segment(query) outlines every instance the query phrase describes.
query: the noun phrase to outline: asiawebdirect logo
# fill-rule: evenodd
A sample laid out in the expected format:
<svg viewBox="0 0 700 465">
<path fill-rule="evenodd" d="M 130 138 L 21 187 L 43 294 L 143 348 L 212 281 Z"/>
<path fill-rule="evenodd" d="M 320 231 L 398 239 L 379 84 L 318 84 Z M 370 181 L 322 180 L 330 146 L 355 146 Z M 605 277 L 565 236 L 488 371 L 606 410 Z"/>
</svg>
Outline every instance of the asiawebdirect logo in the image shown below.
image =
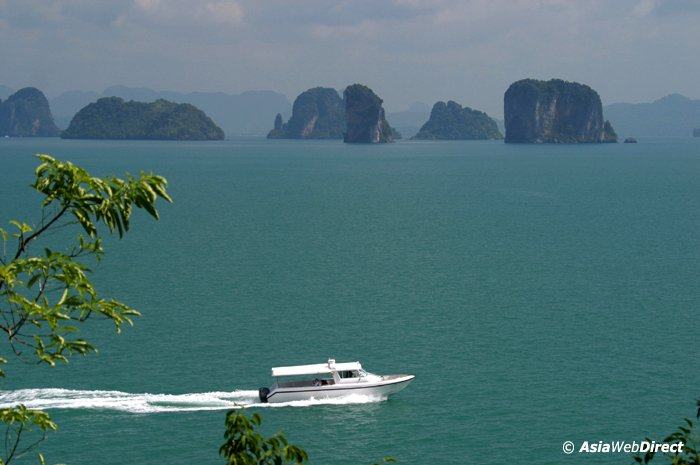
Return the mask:
<svg viewBox="0 0 700 465">
<path fill-rule="evenodd" d="M 638 442 L 634 441 L 630 442 L 624 441 L 612 441 L 608 442 L 602 441 L 583 441 L 578 448 L 572 441 L 565 441 L 562 445 L 562 451 L 567 455 L 576 452 L 581 453 L 596 454 L 600 453 L 604 454 L 609 453 L 645 453 L 649 452 L 660 453 L 681 453 L 683 449 L 684 443 L 680 442 L 676 443 L 660 443 L 645 441 Z"/>
</svg>

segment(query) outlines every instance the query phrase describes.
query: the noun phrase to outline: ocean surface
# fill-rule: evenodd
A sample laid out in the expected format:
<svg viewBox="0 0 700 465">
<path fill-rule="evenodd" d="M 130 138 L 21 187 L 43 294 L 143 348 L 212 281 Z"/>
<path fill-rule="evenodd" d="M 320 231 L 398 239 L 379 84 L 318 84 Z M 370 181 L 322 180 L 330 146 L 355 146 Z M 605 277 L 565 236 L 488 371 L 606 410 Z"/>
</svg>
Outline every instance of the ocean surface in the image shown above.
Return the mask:
<svg viewBox="0 0 700 465">
<path fill-rule="evenodd" d="M 0 406 L 19 402 L 48 409 L 61 428 L 41 446 L 48 463 L 117 465 L 218 464 L 226 410 L 238 406 L 263 414 L 265 433 L 284 431 L 291 441 L 308 449 L 312 464 L 368 464 L 391 455 L 401 464 L 629 464 L 629 455 L 563 455 L 562 442 L 634 440 L 665 435 L 694 413 L 700 392 L 700 139 L 640 139 L 640 144 L 528 146 L 488 142 L 406 142 L 377 146 L 353 146 L 334 141 L 271 141 L 247 138 L 206 143 L 166 142 L 65 141 L 56 139 L 0 139 L 0 224 L 15 218 L 34 223 L 39 219 L 38 198 L 30 188 L 38 151 L 76 162 L 98 175 L 154 171 L 167 177 L 174 204 L 160 204 L 161 221 L 155 222 L 139 211 L 125 239 L 107 241 L 105 259 L 94 267 L 94 280 L 104 295 L 118 297 L 144 313 L 133 327 L 116 336 L 107 323 L 91 322 L 85 333 L 101 351 L 55 368 L 24 365 L 9 355 L 8 377 L 0 382 Z M 324 362 L 329 356 L 341 361 L 360 360 L 370 372 L 416 374 L 413 384 L 387 401 L 357 397 L 334 403 L 303 402 L 273 407 L 256 404 L 256 388 L 268 384 L 271 366 Z M 37 463 L 33 454 L 17 463 Z"/>
</svg>

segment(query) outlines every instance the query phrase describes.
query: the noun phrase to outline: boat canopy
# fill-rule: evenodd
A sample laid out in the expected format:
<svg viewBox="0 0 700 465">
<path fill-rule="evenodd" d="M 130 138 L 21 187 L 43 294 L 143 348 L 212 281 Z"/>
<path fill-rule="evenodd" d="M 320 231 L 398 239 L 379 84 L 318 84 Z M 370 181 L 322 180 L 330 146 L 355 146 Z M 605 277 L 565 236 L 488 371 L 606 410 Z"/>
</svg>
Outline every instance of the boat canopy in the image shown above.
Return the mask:
<svg viewBox="0 0 700 465">
<path fill-rule="evenodd" d="M 356 370 L 362 369 L 360 362 L 351 362 L 337 363 L 332 358 L 327 363 L 321 364 L 315 364 L 295 366 L 275 367 L 272 368 L 272 377 L 302 375 L 325 374 L 339 371 Z"/>
</svg>

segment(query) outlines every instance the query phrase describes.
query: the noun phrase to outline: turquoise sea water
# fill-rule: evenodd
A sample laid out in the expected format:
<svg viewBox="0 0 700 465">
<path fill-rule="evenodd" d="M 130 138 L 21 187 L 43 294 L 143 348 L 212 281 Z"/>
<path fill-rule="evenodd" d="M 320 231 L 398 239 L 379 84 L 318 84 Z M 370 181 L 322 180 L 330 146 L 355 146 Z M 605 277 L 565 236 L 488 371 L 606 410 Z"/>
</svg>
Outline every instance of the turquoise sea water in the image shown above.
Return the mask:
<svg viewBox="0 0 700 465">
<path fill-rule="evenodd" d="M 418 377 L 406 390 L 385 402 L 250 408 L 263 414 L 267 433 L 283 430 L 292 441 L 308 448 L 312 464 L 368 464 L 388 454 L 405 464 L 461 463 L 603 464 L 632 462 L 626 455 L 563 455 L 562 441 L 634 440 L 666 434 L 694 411 L 694 399 L 700 395 L 700 139 L 648 139 L 634 145 L 531 146 L 486 142 L 407 142 L 378 146 L 351 146 L 336 142 L 273 141 L 250 139 L 206 143 L 64 141 L 52 139 L 0 140 L 0 220 L 37 221 L 37 199 L 29 189 L 37 151 L 69 159 L 101 175 L 152 170 L 168 177 L 174 205 L 162 205 L 159 223 L 139 215 L 126 239 L 111 241 L 94 278 L 105 294 L 117 296 L 143 312 L 135 327 L 116 337 L 106 325 L 92 328 L 100 353 L 54 369 L 10 365 L 0 401 L 20 400 L 49 407 L 62 428 L 41 447 L 51 464 L 217 464 L 226 408 L 236 402 L 253 402 L 251 391 L 268 383 L 270 366 L 359 359 L 370 372 L 411 372 Z"/>
</svg>

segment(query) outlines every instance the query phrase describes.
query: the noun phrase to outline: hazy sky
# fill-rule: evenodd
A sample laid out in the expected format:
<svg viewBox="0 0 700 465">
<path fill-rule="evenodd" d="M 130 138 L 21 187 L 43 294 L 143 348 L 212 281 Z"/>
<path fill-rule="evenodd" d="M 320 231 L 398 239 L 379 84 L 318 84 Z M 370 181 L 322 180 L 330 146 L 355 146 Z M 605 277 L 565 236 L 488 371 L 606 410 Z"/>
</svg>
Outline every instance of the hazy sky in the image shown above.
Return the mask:
<svg viewBox="0 0 700 465">
<path fill-rule="evenodd" d="M 111 85 L 145 86 L 161 90 L 238 92 L 257 89 L 278 90 L 293 99 L 301 90 L 318 85 L 342 88 L 355 81 L 367 84 L 383 98 L 388 111 L 402 110 L 415 100 L 431 104 L 440 99 L 450 99 L 501 116 L 503 92 L 511 82 L 524 77 L 548 78 L 557 77 L 589 84 L 600 93 L 604 103 L 650 101 L 675 91 L 697 99 L 700 93 L 700 0 L 299 0 L 56 0 L 0 0 L 0 83 L 16 88 L 33 84 L 51 95 L 72 89 L 99 90 Z"/>
</svg>

